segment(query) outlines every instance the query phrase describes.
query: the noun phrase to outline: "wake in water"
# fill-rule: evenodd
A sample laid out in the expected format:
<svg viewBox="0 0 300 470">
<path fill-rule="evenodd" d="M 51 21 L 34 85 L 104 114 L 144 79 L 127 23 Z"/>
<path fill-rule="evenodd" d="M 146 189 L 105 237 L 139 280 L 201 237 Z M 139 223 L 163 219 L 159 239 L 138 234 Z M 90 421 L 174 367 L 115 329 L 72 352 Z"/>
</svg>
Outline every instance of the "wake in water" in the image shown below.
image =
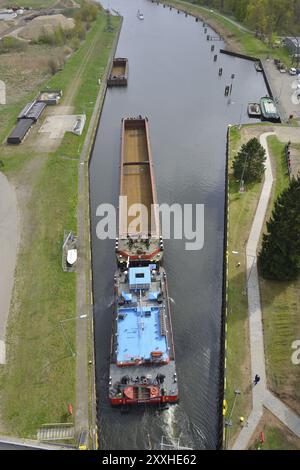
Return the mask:
<svg viewBox="0 0 300 470">
<path fill-rule="evenodd" d="M 182 410 L 178 405 L 174 405 L 164 412 L 163 417 L 163 422 L 162 426 L 163 430 L 162 441 L 161 439 L 160 447 L 166 446 L 166 448 L 170 448 L 170 446 L 175 449 L 179 447 L 187 447 L 191 449 L 192 444 L 189 437 L 190 435 L 190 427 L 188 418 Z"/>
</svg>

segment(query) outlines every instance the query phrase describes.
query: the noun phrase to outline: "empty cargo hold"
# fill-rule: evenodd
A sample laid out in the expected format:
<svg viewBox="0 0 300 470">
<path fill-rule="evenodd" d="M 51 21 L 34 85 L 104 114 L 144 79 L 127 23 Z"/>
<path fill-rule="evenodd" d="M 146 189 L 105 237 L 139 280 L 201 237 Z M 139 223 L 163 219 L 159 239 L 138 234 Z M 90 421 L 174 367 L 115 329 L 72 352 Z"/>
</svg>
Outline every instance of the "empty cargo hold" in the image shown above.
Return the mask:
<svg viewBox="0 0 300 470">
<path fill-rule="evenodd" d="M 113 60 L 109 76 L 107 80 L 107 85 L 110 86 L 125 86 L 127 85 L 128 77 L 128 59 L 126 58 L 115 58 Z"/>
<path fill-rule="evenodd" d="M 46 102 L 34 101 L 32 102 L 27 104 L 21 112 L 18 117 L 18 120 L 23 119 L 32 119 L 35 121 L 37 121 L 43 112 L 46 106 Z"/>
<path fill-rule="evenodd" d="M 35 121 L 34 119 L 22 118 L 24 119 L 19 119 L 17 124 L 7 139 L 7 143 L 12 144 L 20 144 L 24 139 L 28 133 Z"/>
</svg>

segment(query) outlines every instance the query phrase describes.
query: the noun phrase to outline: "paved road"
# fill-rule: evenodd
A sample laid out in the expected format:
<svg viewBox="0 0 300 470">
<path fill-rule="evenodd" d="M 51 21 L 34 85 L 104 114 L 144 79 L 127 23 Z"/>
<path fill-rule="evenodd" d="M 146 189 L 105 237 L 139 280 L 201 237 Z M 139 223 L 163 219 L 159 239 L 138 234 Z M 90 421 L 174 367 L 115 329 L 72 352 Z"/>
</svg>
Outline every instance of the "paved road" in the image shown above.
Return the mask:
<svg viewBox="0 0 300 470">
<path fill-rule="evenodd" d="M 0 364 L 5 364 L 5 337 L 7 321 L 10 307 L 11 296 L 14 282 L 14 274 L 16 262 L 18 239 L 18 223 L 17 200 L 15 190 L 4 175 L 0 172 Z"/>
<path fill-rule="evenodd" d="M 274 94 L 274 99 L 278 102 L 281 112 L 283 118 L 286 122 L 291 114 L 298 119 L 300 118 L 300 99 L 297 98 L 297 94 L 300 90 L 297 90 L 297 85 L 300 83 L 297 79 L 297 77 L 289 75 L 289 73 L 282 73 L 276 68 L 273 60 L 264 60 L 263 63 L 266 74 L 271 87 Z M 275 57 L 277 52 L 274 52 Z"/>
</svg>

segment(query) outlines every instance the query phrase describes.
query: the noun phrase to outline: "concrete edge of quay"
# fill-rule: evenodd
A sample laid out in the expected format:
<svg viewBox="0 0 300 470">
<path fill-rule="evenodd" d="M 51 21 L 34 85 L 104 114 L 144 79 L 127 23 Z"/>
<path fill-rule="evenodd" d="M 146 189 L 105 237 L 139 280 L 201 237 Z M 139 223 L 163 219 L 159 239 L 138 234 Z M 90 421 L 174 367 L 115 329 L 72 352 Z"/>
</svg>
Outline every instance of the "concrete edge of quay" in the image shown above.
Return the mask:
<svg viewBox="0 0 300 470">
<path fill-rule="evenodd" d="M 83 263 L 82 270 L 85 275 L 85 282 L 84 291 L 86 307 L 90 319 L 87 333 L 88 341 L 88 347 L 90 351 L 92 363 L 92 371 L 88 367 L 88 361 L 80 365 L 87 369 L 88 381 L 88 416 L 89 428 L 92 432 L 92 449 L 98 450 L 98 442 L 97 409 L 96 386 L 96 374 L 95 367 L 96 361 L 94 343 L 94 323 L 93 300 L 92 248 L 91 239 L 91 219 L 90 198 L 89 175 L 89 166 L 95 143 L 96 136 L 102 112 L 107 89 L 107 80 L 113 59 L 115 55 L 124 19 L 120 16 L 120 23 L 112 45 L 110 54 L 100 87 L 84 144 L 81 153 L 79 167 L 79 181 L 81 178 L 82 184 L 83 194 L 79 194 L 81 189 L 80 184 L 78 184 L 78 226 L 79 220 L 86 221 L 83 228 L 82 247 L 82 256 Z M 78 329 L 76 334 L 78 342 Z M 77 320 L 77 325 L 81 322 Z"/>
<path fill-rule="evenodd" d="M 223 262 L 223 272 L 222 295 L 222 313 L 221 336 L 221 350 L 220 359 L 221 363 L 220 380 L 220 429 L 219 448 L 226 450 L 227 448 L 226 422 L 227 406 L 226 394 L 227 384 L 227 332 L 228 310 L 228 249 L 229 227 L 229 167 L 230 145 L 230 131 L 231 125 L 227 127 L 226 146 L 225 180 L 224 211 L 224 229 Z"/>
<path fill-rule="evenodd" d="M 29 449 L 36 450 L 74 450 L 74 446 L 70 445 L 58 444 L 52 444 L 35 440 L 23 438 L 19 438 L 11 436 L 0 435 L 0 445 L 7 445 L 19 447 L 25 447 Z"/>
</svg>

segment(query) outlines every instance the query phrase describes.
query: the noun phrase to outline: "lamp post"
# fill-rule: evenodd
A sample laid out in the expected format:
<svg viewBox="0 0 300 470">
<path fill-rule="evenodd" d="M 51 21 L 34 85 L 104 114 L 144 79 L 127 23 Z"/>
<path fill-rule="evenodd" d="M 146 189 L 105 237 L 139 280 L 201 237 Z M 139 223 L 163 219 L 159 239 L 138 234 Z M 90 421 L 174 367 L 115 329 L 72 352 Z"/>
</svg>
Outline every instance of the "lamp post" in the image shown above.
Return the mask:
<svg viewBox="0 0 300 470">
<path fill-rule="evenodd" d="M 68 322 L 69 321 L 79 319 L 83 319 L 87 318 L 88 315 L 86 314 L 81 314 L 83 315 L 68 318 L 63 320 L 60 320 L 59 323 L 62 330 L 63 335 L 68 346 L 71 352 L 71 354 L 74 358 L 76 355 L 76 354 L 73 349 L 69 340 L 68 336 L 64 327 L 64 323 Z"/>
<path fill-rule="evenodd" d="M 240 181 L 240 188 L 239 192 L 241 192 L 241 193 L 245 191 L 244 184 L 244 175 L 246 167 L 246 165 L 249 154 L 247 153 L 244 164 L 243 170 Z"/>
<path fill-rule="evenodd" d="M 228 419 L 225 420 L 225 430 L 226 428 L 225 437 L 225 448 L 226 450 L 228 446 L 229 436 L 230 427 L 232 426 L 232 422 L 231 420 L 236 402 L 238 395 L 242 394 L 240 393 L 242 392 L 238 389 L 237 389 L 233 391 L 235 395 L 233 404 L 229 415 Z"/>
<path fill-rule="evenodd" d="M 242 103 L 241 106 L 241 111 L 240 115 L 239 124 L 238 128 L 241 129 L 242 125 L 241 121 L 242 121 L 243 110 L 244 108 L 244 103 Z"/>
</svg>

